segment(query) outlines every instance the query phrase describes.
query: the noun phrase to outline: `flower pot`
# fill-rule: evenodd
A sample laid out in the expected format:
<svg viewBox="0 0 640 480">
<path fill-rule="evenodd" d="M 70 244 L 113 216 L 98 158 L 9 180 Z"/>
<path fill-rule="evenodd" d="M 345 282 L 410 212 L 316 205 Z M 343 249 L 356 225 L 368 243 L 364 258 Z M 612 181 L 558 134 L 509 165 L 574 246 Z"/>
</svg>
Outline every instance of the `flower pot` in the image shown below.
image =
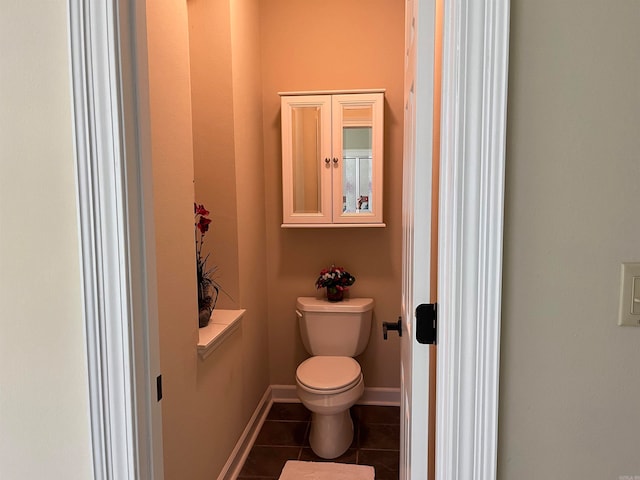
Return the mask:
<svg viewBox="0 0 640 480">
<path fill-rule="evenodd" d="M 327 287 L 326 289 L 327 293 L 327 297 L 328 301 L 333 302 L 335 302 L 342 301 L 344 296 L 344 291 L 341 289 L 336 288 L 338 287 Z"/>
<path fill-rule="evenodd" d="M 199 328 L 202 328 L 207 326 L 210 320 L 212 310 L 211 310 L 207 308 L 204 308 L 199 310 Z"/>
<path fill-rule="evenodd" d="M 200 285 L 198 298 L 199 314 L 199 329 L 207 326 L 216 303 L 218 295 L 218 288 L 215 286 L 210 284 Z"/>
</svg>

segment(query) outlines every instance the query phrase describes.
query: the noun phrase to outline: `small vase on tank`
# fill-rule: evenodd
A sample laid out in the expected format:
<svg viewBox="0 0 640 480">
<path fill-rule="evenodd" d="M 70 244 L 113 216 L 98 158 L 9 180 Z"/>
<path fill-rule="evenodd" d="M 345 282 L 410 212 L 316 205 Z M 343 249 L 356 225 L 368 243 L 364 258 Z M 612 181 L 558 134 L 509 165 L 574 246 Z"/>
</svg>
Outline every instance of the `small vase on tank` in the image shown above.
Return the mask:
<svg viewBox="0 0 640 480">
<path fill-rule="evenodd" d="M 337 267 L 334 265 L 330 266 L 332 267 L 321 270 L 320 274 L 316 282 L 317 289 L 326 288 L 326 296 L 328 301 L 333 302 L 338 302 L 343 300 L 345 291 L 355 282 L 355 277 L 348 272 L 342 267 Z"/>
<path fill-rule="evenodd" d="M 344 297 L 344 291 L 340 289 L 337 287 L 326 287 L 326 292 L 328 301 L 333 302 L 335 302 L 342 301 Z"/>
</svg>

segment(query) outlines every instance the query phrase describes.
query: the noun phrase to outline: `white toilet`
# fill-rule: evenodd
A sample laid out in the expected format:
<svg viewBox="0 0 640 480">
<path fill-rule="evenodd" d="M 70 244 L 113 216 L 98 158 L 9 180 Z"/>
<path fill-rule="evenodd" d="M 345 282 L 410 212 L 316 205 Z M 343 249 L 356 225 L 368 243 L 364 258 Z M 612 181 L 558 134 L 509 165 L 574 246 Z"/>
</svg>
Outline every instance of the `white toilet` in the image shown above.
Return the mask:
<svg viewBox="0 0 640 480">
<path fill-rule="evenodd" d="M 310 297 L 298 297 L 297 302 L 297 312 L 302 340 L 306 350 L 313 356 L 299 365 L 296 372 L 297 394 L 301 401 L 312 413 L 310 440 L 311 449 L 320 457 L 330 459 L 338 457 L 348 449 L 353 439 L 353 425 L 349 410 L 364 393 L 364 382 L 360 366 L 354 357 L 363 352 L 369 341 L 374 300 L 369 298 L 351 298 L 338 302 L 329 302 L 325 299 Z"/>
</svg>

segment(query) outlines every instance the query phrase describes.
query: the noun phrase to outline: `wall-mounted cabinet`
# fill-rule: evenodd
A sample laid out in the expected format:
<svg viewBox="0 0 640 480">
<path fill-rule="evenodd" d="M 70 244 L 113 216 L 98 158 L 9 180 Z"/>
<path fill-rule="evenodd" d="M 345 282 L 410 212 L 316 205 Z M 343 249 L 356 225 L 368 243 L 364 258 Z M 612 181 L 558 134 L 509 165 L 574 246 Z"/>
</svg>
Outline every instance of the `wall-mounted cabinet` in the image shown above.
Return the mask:
<svg viewBox="0 0 640 480">
<path fill-rule="evenodd" d="M 281 93 L 283 193 L 283 227 L 367 227 L 384 226 L 382 213 L 383 201 L 383 177 L 384 95 L 383 90 L 368 90 L 353 92 L 319 92 Z"/>
</svg>

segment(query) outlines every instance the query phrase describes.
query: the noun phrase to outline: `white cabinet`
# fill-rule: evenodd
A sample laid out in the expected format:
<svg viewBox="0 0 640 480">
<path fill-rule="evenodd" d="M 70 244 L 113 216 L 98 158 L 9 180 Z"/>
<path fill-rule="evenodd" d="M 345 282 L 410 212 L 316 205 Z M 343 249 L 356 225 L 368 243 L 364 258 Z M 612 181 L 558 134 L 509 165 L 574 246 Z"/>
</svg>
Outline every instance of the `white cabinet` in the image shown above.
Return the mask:
<svg viewBox="0 0 640 480">
<path fill-rule="evenodd" d="M 383 198 L 383 128 L 384 94 L 381 89 L 353 92 L 327 92 L 281 93 L 283 196 L 283 227 L 384 226 L 382 214 Z"/>
</svg>

